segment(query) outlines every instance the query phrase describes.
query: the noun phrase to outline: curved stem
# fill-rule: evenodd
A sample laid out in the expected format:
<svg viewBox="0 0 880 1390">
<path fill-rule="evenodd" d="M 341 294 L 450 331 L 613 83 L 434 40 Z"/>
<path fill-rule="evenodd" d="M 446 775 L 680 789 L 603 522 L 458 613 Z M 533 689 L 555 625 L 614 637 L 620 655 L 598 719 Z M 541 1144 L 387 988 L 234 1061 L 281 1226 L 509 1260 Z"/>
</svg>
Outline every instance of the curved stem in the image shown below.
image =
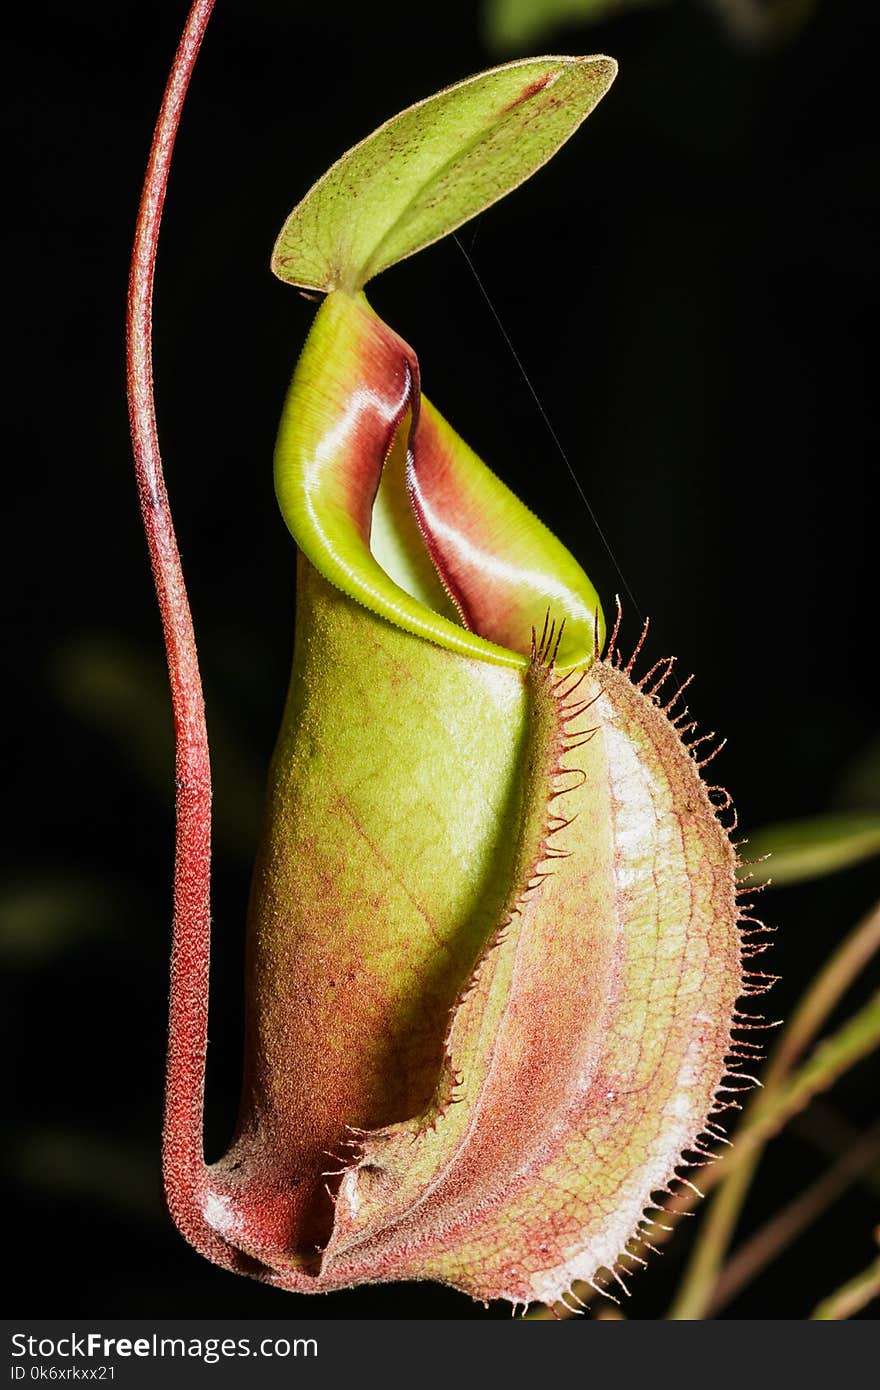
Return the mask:
<svg viewBox="0 0 880 1390">
<path fill-rule="evenodd" d="M 201 1210 L 207 1184 L 202 1139 L 210 942 L 210 767 L 201 683 L 193 627 L 165 485 L 157 436 L 152 371 L 152 297 L 157 244 L 173 149 L 185 96 L 214 0 L 194 0 L 171 70 L 153 138 L 137 222 L 129 284 L 127 315 L 127 379 L 130 421 L 139 497 L 164 634 L 175 724 L 176 839 L 169 1031 L 163 1149 L 163 1174 L 168 1207 L 182 1234 L 209 1258 L 230 1267 L 236 1257 L 206 1224 Z"/>
</svg>

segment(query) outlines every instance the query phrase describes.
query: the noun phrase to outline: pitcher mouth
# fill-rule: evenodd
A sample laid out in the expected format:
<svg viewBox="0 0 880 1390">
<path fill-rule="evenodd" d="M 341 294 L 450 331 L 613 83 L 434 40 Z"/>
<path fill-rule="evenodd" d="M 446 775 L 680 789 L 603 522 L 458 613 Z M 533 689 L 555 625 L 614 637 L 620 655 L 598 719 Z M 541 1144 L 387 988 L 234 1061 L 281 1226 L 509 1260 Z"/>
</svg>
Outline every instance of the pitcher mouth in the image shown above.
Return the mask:
<svg viewBox="0 0 880 1390">
<path fill-rule="evenodd" d="M 297 368 L 283 415 L 275 456 L 276 490 L 284 519 L 305 556 L 326 579 L 363 605 L 403 629 L 462 655 L 522 670 L 528 665 L 533 629 L 540 630 L 548 610 L 566 627 L 556 662 L 560 671 L 592 662 L 604 643 L 604 622 L 596 590 L 568 550 L 475 455 L 422 394 L 418 361 L 413 350 L 374 313 L 364 296 L 335 291 L 324 300 Z"/>
</svg>

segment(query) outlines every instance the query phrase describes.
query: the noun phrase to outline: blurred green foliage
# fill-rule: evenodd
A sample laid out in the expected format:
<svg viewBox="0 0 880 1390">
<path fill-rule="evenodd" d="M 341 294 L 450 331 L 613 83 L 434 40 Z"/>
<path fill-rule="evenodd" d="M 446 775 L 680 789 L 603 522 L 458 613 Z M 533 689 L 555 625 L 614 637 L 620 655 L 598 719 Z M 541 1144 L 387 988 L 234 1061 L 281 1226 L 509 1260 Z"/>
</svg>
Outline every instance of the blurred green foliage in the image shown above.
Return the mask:
<svg viewBox="0 0 880 1390">
<path fill-rule="evenodd" d="M 801 882 L 839 871 L 880 854 L 880 813 L 844 813 L 778 823 L 753 832 L 748 841 L 749 859 L 767 856 L 765 862 L 749 866 L 748 871 L 758 880 L 768 881 L 777 886 Z"/>
<path fill-rule="evenodd" d="M 670 2 L 670 0 L 487 0 L 484 19 L 485 31 L 490 44 L 499 50 L 526 47 L 534 40 L 562 25 L 578 23 L 591 24 L 613 17 L 617 13 L 633 9 L 651 7 Z"/>
<path fill-rule="evenodd" d="M 38 968 L 82 946 L 90 948 L 97 939 L 113 934 L 118 928 L 123 909 L 122 899 L 105 883 L 94 877 L 45 869 L 37 879 L 19 874 L 0 883 L 0 964 L 7 969 Z"/>
<path fill-rule="evenodd" d="M 55 650 L 49 662 L 49 678 L 58 703 L 83 724 L 97 732 L 115 747 L 137 780 L 167 804 L 173 797 L 173 727 L 164 657 L 157 649 L 138 644 L 120 633 L 84 632 L 75 634 Z M 253 852 L 261 812 L 265 769 L 246 729 L 232 725 L 224 712 L 223 686 L 250 688 L 261 663 L 256 639 L 227 632 L 202 644 L 207 710 L 215 791 L 213 835 L 220 846 L 234 857 L 248 862 Z"/>
<path fill-rule="evenodd" d="M 47 1195 L 91 1201 L 125 1214 L 152 1221 L 163 1219 L 163 1210 L 160 1195 L 158 1160 L 154 1150 L 142 1144 L 110 1136 L 57 1127 L 15 1130 L 7 1137 L 0 1166 L 5 1176 L 38 1189 Z"/>
<path fill-rule="evenodd" d="M 522 49 L 559 28 L 576 25 L 595 25 L 624 13 L 674 3 L 674 0 L 485 0 L 484 25 L 487 43 L 500 52 Z M 773 47 L 791 40 L 810 19 L 820 0 L 704 0 L 733 38 L 745 43 Z"/>
</svg>

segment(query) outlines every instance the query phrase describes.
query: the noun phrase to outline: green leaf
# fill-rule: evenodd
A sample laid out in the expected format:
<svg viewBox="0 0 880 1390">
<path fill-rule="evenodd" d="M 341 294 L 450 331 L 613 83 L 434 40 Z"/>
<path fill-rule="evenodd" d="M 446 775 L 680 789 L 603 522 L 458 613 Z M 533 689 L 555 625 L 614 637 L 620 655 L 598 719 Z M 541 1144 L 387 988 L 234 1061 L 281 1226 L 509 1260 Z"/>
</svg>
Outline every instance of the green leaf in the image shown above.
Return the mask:
<svg viewBox="0 0 880 1390">
<path fill-rule="evenodd" d="M 441 238 L 500 199 L 539 169 L 569 138 L 609 88 L 618 70 L 613 58 L 544 57 L 517 61 L 469 78 L 403 111 L 351 149 L 317 182 L 286 220 L 273 252 L 272 269 L 285 282 L 315 291 L 357 290 L 379 272 Z M 545 273 L 548 268 L 529 263 L 530 274 Z"/>
<path fill-rule="evenodd" d="M 766 827 L 748 838 L 749 859 L 771 856 L 766 862 L 750 869 L 756 878 L 772 881 L 775 887 L 824 876 L 849 867 L 880 853 L 880 813 L 840 814 L 780 823 Z"/>
</svg>

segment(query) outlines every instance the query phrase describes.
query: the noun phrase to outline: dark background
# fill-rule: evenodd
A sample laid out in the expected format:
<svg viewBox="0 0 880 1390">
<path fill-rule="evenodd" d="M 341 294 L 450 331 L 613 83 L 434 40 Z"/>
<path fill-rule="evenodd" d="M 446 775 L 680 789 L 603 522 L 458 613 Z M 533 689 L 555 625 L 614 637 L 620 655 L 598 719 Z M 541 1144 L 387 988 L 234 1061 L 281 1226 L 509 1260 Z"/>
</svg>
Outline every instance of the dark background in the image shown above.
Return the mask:
<svg viewBox="0 0 880 1390">
<path fill-rule="evenodd" d="M 788 43 L 758 49 L 735 40 L 709 4 L 682 1 L 594 27 L 550 32 L 534 51 L 611 52 L 622 66 L 612 93 L 552 165 L 461 234 L 601 522 L 639 608 L 653 617 L 650 656 L 674 653 L 699 676 L 691 708 L 730 740 L 717 771 L 736 796 L 742 826 L 879 801 L 875 753 L 876 513 L 869 453 L 875 406 L 866 357 L 876 229 L 869 226 L 869 119 L 876 72 L 856 4 L 826 2 Z M 15 94 L 5 150 L 12 246 L 4 276 L 15 305 L 4 512 L 8 866 L 2 886 L 7 1137 L 3 1144 L 6 1263 L 14 1272 L 10 1313 L 35 1316 L 508 1316 L 431 1285 L 371 1289 L 306 1301 L 216 1271 L 189 1251 L 160 1211 L 158 1174 L 172 843 L 170 730 L 160 637 L 128 452 L 122 358 L 126 264 L 150 133 L 185 10 L 182 0 L 144 6 L 44 4 L 11 36 L 5 81 Z M 242 924 L 262 781 L 284 697 L 292 634 L 293 548 L 273 501 L 270 456 L 283 393 L 314 309 L 268 273 L 269 250 L 286 213 L 336 156 L 400 107 L 512 53 L 486 47 L 477 5 L 219 0 L 191 91 L 173 171 L 158 270 L 156 369 L 161 440 L 203 661 L 216 773 L 215 943 L 207 1148 L 216 1157 L 227 1138 L 238 1085 Z M 457 247 L 448 240 L 388 272 L 372 289 L 373 304 L 419 350 L 426 390 L 462 433 L 571 546 L 611 606 L 620 583 Z M 731 1309 L 734 1317 L 797 1317 L 869 1260 L 878 1204 L 857 1188 Z M 780 1017 L 877 890 L 868 868 L 767 896 L 766 914 L 782 928 L 771 966 L 784 976 L 768 1007 Z M 817 1149 L 796 1135 L 773 1145 L 745 1216 L 749 1229 L 822 1169 Z M 632 1316 L 661 1316 L 689 1243 L 687 1232 L 635 1282 Z M 835 1114 L 862 1128 L 871 1117 L 874 1080 L 865 1065 L 835 1090 Z M 628 604 L 624 640 L 634 641 L 639 622 Z"/>
</svg>

